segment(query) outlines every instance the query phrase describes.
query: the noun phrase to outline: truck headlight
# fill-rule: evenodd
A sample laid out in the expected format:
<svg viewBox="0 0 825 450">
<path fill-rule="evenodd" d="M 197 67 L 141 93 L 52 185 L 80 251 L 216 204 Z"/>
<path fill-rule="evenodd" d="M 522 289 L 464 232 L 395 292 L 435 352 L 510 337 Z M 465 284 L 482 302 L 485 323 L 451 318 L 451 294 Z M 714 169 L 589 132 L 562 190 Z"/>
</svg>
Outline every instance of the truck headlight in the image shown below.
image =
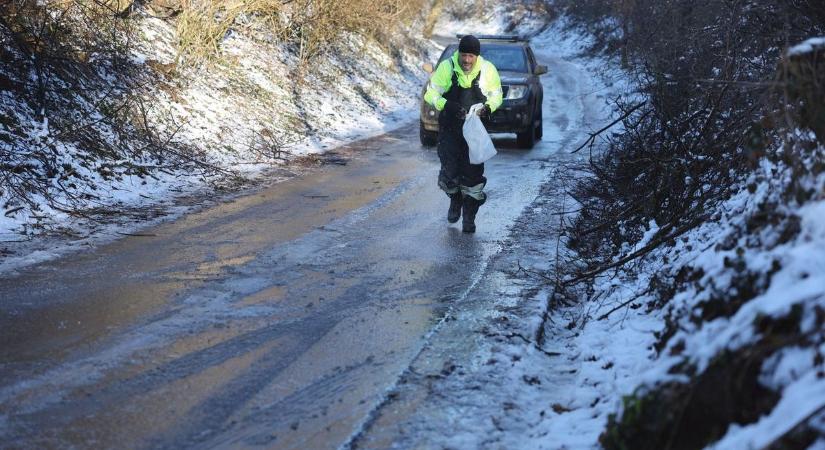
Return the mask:
<svg viewBox="0 0 825 450">
<path fill-rule="evenodd" d="M 505 99 L 519 99 L 523 97 L 527 94 L 528 90 L 528 85 L 510 85 L 506 95 Z"/>
</svg>

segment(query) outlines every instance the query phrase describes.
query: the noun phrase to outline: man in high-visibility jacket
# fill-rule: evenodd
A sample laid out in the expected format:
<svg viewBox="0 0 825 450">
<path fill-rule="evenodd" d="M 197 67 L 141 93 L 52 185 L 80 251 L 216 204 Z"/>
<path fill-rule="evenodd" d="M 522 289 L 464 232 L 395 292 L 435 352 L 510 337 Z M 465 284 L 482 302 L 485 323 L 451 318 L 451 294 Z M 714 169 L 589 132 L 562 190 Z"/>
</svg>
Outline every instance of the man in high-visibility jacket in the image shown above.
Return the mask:
<svg viewBox="0 0 825 450">
<path fill-rule="evenodd" d="M 480 56 L 480 41 L 472 35 L 465 35 L 460 40 L 458 50 L 449 58 L 441 62 L 432 74 L 424 96 L 425 101 L 441 112 L 439 116 L 439 134 L 437 150 L 441 164 L 438 181 L 439 187 L 446 192 L 450 199 L 447 220 L 454 224 L 463 214 L 462 232 L 475 233 L 475 216 L 480 206 L 486 201 L 484 169 L 484 164 L 470 164 L 467 144 L 463 136 L 462 128 L 467 112 L 473 104 L 481 103 L 485 105 L 477 114 L 486 118 L 501 105 L 503 95 L 498 71 L 493 64 Z"/>
</svg>

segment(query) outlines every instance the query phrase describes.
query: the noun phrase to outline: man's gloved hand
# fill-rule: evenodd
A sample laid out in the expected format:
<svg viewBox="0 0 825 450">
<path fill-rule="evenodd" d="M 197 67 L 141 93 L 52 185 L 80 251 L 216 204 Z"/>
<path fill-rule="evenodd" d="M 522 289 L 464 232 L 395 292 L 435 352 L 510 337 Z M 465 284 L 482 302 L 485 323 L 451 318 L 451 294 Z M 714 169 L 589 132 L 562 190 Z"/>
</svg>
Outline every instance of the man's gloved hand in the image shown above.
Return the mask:
<svg viewBox="0 0 825 450">
<path fill-rule="evenodd" d="M 483 107 L 479 109 L 477 113 L 479 117 L 484 118 L 489 118 L 489 117 L 491 113 L 491 109 L 489 105 L 485 103 Z"/>
<path fill-rule="evenodd" d="M 467 113 L 465 109 L 457 102 L 448 100 L 445 104 L 443 112 L 453 117 L 460 119 L 464 119 Z"/>
</svg>

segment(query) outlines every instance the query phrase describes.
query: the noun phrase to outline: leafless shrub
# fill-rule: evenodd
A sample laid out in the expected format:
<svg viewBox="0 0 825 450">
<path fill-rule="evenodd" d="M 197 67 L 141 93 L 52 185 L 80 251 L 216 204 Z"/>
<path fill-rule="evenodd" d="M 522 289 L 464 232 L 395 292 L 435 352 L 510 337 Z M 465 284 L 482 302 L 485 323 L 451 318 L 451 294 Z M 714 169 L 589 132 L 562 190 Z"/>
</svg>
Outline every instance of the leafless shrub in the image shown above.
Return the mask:
<svg viewBox="0 0 825 450">
<path fill-rule="evenodd" d="M 660 230 L 653 242 L 662 245 L 701 222 L 711 206 L 724 197 L 770 143 L 779 139 L 778 130 L 763 125 L 775 108 L 768 99 L 775 82 L 776 65 L 787 42 L 825 31 L 825 22 L 817 22 L 817 2 L 783 2 L 771 0 L 693 1 L 618 0 L 607 2 L 591 1 L 577 2 L 568 9 L 600 36 L 596 50 L 622 55 L 630 73 L 635 75 L 648 104 L 624 119 L 624 133 L 609 137 L 602 156 L 591 161 L 592 177 L 578 186 L 573 194 L 584 205 L 578 220 L 571 228 L 571 245 L 588 261 L 581 273 L 595 274 L 621 252 L 624 243 L 638 241 L 650 220 L 655 220 Z M 630 108 L 619 98 L 617 107 Z"/>
<path fill-rule="evenodd" d="M 0 9 L 0 28 L 3 38 L 6 67 L 16 70 L 8 75 L 19 88 L 34 94 L 30 99 L 41 117 L 49 105 L 49 98 L 55 87 L 51 81 L 58 78 L 69 85 L 65 87 L 81 91 L 85 88 L 84 81 L 104 69 L 126 65 L 126 51 L 133 36 L 133 29 L 130 21 L 119 18 L 124 6 L 120 0 L 49 0 L 45 1 L 23 0 L 4 0 Z M 26 80 L 28 75 L 33 75 L 34 87 Z"/>
<path fill-rule="evenodd" d="M 156 82 L 155 75 L 130 59 L 130 50 L 135 37 L 135 27 L 130 17 L 131 6 L 118 0 L 11 0 L 0 3 L 0 83 L 9 94 L 0 106 L 0 116 L 4 117 L 0 138 L 0 206 L 6 215 L 27 213 L 31 217 L 40 217 L 39 206 L 47 203 L 52 209 L 82 216 L 82 209 L 108 201 L 99 184 L 128 177 L 150 177 L 159 170 L 172 171 L 191 166 L 196 169 L 210 170 L 193 147 L 174 141 L 174 131 L 162 132 L 150 129 L 141 110 L 150 99 L 148 85 Z"/>
<path fill-rule="evenodd" d="M 260 161 L 270 162 L 283 161 L 287 161 L 291 154 L 289 148 L 300 140 L 298 136 L 287 131 L 274 130 L 268 127 L 264 127 L 254 132 L 249 145 L 250 153 L 258 157 Z"/>
<path fill-rule="evenodd" d="M 781 89 L 780 93 L 783 100 L 779 102 L 789 121 L 814 132 L 819 142 L 825 144 L 825 42 L 811 44 L 810 50 L 786 54 L 780 66 L 779 77 Z"/>
<path fill-rule="evenodd" d="M 768 128 L 780 130 L 784 136 L 783 145 L 777 150 L 766 155 L 780 160 L 792 170 L 792 176 L 785 193 L 787 198 L 801 204 L 820 195 L 809 181 L 825 171 L 825 44 L 819 39 L 814 39 L 797 49 L 786 53 L 782 59 L 777 72 L 777 82 L 771 94 L 771 104 L 776 105 L 773 114 L 766 116 L 759 128 Z"/>
<path fill-rule="evenodd" d="M 445 2 L 444 9 L 451 16 L 458 20 L 466 20 L 480 15 L 486 12 L 491 12 L 495 6 L 494 2 L 490 0 L 467 0 L 465 1 L 449 1 Z"/>
</svg>

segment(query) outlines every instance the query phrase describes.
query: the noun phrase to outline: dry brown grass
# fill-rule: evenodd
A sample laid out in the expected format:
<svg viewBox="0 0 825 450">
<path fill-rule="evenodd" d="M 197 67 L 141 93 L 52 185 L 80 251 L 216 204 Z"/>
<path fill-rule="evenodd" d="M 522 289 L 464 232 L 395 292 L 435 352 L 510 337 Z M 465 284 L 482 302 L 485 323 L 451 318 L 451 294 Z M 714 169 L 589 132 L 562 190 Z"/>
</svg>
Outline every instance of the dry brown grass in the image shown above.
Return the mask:
<svg viewBox="0 0 825 450">
<path fill-rule="evenodd" d="M 219 55 L 221 42 L 230 30 L 245 27 L 239 19 L 243 17 L 253 18 L 257 24 L 266 27 L 279 35 L 282 28 L 280 21 L 283 6 L 281 0 L 181 0 L 179 7 L 180 13 L 177 18 L 177 31 L 180 57 L 189 62 L 209 60 Z"/>
<path fill-rule="evenodd" d="M 355 33 L 379 38 L 393 32 L 405 23 L 430 9 L 430 0 L 254 0 L 181 0 L 177 26 L 181 55 L 186 62 L 210 60 L 220 55 L 221 42 L 230 31 L 242 32 L 248 27 L 265 28 L 279 41 L 291 45 L 302 64 L 306 64 L 315 57 L 335 47 L 337 41 L 344 33 Z"/>
</svg>

